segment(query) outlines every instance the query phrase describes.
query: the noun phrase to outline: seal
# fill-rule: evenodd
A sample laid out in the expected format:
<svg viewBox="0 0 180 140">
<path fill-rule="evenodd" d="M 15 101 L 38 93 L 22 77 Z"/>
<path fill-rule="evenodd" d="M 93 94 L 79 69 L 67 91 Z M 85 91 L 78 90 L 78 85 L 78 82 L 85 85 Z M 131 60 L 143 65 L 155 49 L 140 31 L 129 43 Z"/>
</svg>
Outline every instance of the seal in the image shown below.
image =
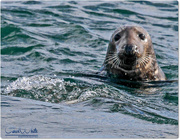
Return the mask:
<svg viewBox="0 0 180 140">
<path fill-rule="evenodd" d="M 109 77 L 128 80 L 137 81 L 159 81 L 166 80 L 166 76 L 162 70 L 159 66 L 157 61 L 151 38 L 147 31 L 143 28 L 138 26 L 126 26 L 116 29 L 115 31 L 112 35 L 110 40 L 105 59 L 103 64 L 103 68 L 102 70 L 106 72 Z"/>
</svg>

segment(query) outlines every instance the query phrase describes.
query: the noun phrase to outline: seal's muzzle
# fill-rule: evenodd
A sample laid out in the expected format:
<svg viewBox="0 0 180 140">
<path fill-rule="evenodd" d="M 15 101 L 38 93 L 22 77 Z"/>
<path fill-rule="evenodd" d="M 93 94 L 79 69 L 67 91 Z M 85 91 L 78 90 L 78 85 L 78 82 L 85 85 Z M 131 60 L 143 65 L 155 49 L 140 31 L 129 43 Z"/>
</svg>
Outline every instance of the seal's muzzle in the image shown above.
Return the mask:
<svg viewBox="0 0 180 140">
<path fill-rule="evenodd" d="M 124 48 L 125 48 L 124 52 L 124 56 L 125 55 L 130 57 L 135 55 L 136 46 L 132 44 L 126 44 Z"/>
</svg>

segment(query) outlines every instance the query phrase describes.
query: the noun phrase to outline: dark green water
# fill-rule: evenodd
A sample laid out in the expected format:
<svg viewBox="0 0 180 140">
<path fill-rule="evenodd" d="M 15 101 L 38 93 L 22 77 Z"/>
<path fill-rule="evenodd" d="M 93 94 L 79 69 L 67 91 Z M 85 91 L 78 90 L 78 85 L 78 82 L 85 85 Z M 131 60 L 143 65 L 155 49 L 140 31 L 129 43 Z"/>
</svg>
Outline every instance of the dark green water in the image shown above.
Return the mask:
<svg viewBox="0 0 180 140">
<path fill-rule="evenodd" d="M 10 138 L 13 136 L 6 136 L 6 129 L 11 127 L 24 129 L 35 128 L 38 130 L 38 137 L 43 138 L 178 138 L 178 35 L 178 2 L 174 1 L 160 1 L 156 2 L 148 1 L 111 1 L 113 2 L 95 1 L 91 2 L 85 1 L 42 1 L 18 1 L 10 2 L 2 1 L 1 6 L 1 85 L 2 132 L 1 136 L 4 138 Z M 144 27 L 151 35 L 158 62 L 168 78 L 167 82 L 138 83 L 115 83 L 92 73 L 99 70 L 104 60 L 109 40 L 111 35 L 116 28 L 125 25 L 138 25 Z"/>
</svg>

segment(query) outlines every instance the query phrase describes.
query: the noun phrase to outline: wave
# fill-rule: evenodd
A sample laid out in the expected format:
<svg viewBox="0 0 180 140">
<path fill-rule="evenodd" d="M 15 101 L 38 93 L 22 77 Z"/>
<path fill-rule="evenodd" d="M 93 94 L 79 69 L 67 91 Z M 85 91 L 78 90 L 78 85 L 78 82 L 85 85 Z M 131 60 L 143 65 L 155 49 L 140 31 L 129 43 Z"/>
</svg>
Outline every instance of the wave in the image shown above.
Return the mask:
<svg viewBox="0 0 180 140">
<path fill-rule="evenodd" d="M 149 121 L 162 124 L 167 124 L 165 123 L 177 125 L 178 124 L 178 120 L 177 116 L 178 112 L 173 106 L 167 106 L 167 99 L 171 103 L 175 104 L 178 100 L 177 94 L 167 94 L 163 96 L 160 94 L 154 94 L 149 95 L 145 94 L 137 95 L 131 94 L 132 90 L 128 93 L 127 87 L 121 86 L 118 87 L 106 84 L 100 81 L 98 82 L 93 81 L 80 78 L 75 77 L 63 78 L 60 79 L 56 77 L 53 78 L 42 76 L 35 75 L 37 76 L 19 78 L 15 81 L 10 84 L 3 92 L 4 95 L 6 95 L 32 99 L 37 100 L 54 103 L 58 103 L 73 104 L 82 103 L 86 106 L 88 105 L 93 106 L 97 109 L 102 111 L 114 113 L 112 112 L 119 112 L 131 115 L 138 118 Z M 156 101 L 161 99 L 166 101 L 160 103 L 160 104 Z M 151 91 L 154 89 L 152 88 L 149 90 Z M 135 92 L 137 93 L 138 88 Z M 154 100 L 154 102 L 151 101 Z"/>
</svg>

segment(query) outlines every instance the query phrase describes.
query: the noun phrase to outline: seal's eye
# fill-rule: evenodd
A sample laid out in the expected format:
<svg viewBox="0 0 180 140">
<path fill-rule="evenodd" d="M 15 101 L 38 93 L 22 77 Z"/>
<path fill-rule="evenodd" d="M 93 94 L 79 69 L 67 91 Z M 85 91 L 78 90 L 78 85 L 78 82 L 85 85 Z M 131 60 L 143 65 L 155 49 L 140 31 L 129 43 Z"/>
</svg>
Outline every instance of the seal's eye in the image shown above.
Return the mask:
<svg viewBox="0 0 180 140">
<path fill-rule="evenodd" d="M 143 34 L 139 34 L 139 38 L 142 40 L 145 40 L 145 35 Z"/>
<path fill-rule="evenodd" d="M 114 36 L 114 40 L 117 41 L 122 37 L 118 34 L 117 34 Z"/>
</svg>

